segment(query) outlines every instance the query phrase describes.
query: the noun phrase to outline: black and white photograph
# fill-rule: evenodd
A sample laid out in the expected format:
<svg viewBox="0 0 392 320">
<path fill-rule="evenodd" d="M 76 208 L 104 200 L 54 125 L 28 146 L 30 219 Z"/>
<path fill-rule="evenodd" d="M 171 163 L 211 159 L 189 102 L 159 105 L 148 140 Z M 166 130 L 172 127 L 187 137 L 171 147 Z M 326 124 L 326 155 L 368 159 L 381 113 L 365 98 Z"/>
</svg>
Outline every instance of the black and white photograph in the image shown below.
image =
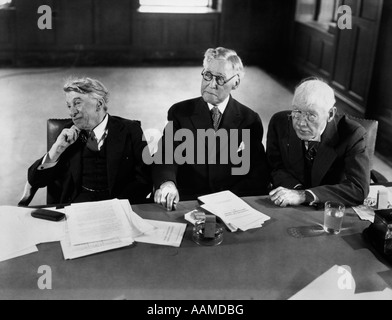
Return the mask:
<svg viewBox="0 0 392 320">
<path fill-rule="evenodd" d="M 0 148 L 0 300 L 134 300 L 134 315 L 141 319 L 226 317 L 247 318 L 260 309 L 259 301 L 286 300 L 392 300 L 392 0 L 0 0 Z"/>
</svg>

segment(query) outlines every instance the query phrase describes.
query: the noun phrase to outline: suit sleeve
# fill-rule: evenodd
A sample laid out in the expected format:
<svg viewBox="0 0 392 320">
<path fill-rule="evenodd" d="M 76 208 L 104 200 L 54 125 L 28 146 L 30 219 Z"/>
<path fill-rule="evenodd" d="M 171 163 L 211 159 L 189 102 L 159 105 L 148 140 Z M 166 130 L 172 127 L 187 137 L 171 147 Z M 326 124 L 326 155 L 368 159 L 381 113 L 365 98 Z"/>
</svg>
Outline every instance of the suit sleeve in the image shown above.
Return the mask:
<svg viewBox="0 0 392 320">
<path fill-rule="evenodd" d="M 151 166 L 147 165 L 143 159 L 143 152 L 148 146 L 145 138 L 143 138 L 143 132 L 141 126 L 139 124 L 131 126 L 131 132 L 130 132 L 133 154 L 134 164 L 134 179 L 130 181 L 125 190 L 126 195 L 127 194 L 130 201 L 133 204 L 146 202 L 146 198 L 152 190 L 151 171 Z"/>
<path fill-rule="evenodd" d="M 175 117 L 172 106 L 168 113 L 168 123 L 165 128 L 163 135 L 159 142 L 158 146 L 158 150 L 155 155 L 155 159 L 154 163 L 152 167 L 152 174 L 153 178 L 154 190 L 159 189 L 162 184 L 167 181 L 173 181 L 177 186 L 177 176 L 178 166 L 174 160 L 174 151 L 180 142 L 173 141 L 174 134 L 180 127 L 179 120 Z M 166 159 L 165 155 L 170 152 L 172 157 L 171 156 L 172 161 Z M 174 147 L 171 150 L 171 146 L 166 146 L 166 140 Z M 172 137 L 169 136 L 173 133 Z"/>
<path fill-rule="evenodd" d="M 66 170 L 67 163 L 63 159 L 67 157 L 68 150 L 66 150 L 60 158 L 60 159 L 56 165 L 50 168 L 43 170 L 39 170 L 45 156 L 36 161 L 28 170 L 28 181 L 31 186 L 37 188 L 42 188 L 46 187 L 55 180 L 59 178 Z"/>
<path fill-rule="evenodd" d="M 271 168 L 271 174 L 272 184 L 274 188 L 280 187 L 281 186 L 286 188 L 293 189 L 301 183 L 297 178 L 288 171 L 284 164 L 283 157 L 283 149 L 282 141 L 284 134 L 286 131 L 287 126 L 292 124 L 287 123 L 286 119 L 280 119 L 278 115 L 274 115 L 271 119 L 268 129 L 267 140 L 267 157 L 269 165 Z"/>
<path fill-rule="evenodd" d="M 232 191 L 240 196 L 244 191 L 246 195 L 263 195 L 268 193 L 268 189 L 270 182 L 270 173 L 265 151 L 265 149 L 262 142 L 264 130 L 260 116 L 256 113 L 255 121 L 249 126 L 250 132 L 250 169 L 248 174 L 231 188 Z"/>
<path fill-rule="evenodd" d="M 358 127 L 354 132 L 347 136 L 351 137 L 347 143 L 342 143 L 342 146 L 345 146 L 344 158 L 343 179 L 338 184 L 321 186 L 310 189 L 318 198 L 320 203 L 323 203 L 327 201 L 338 201 L 350 206 L 361 205 L 368 194 L 370 182 L 370 170 L 369 157 L 366 148 L 366 132 L 362 127 Z"/>
</svg>

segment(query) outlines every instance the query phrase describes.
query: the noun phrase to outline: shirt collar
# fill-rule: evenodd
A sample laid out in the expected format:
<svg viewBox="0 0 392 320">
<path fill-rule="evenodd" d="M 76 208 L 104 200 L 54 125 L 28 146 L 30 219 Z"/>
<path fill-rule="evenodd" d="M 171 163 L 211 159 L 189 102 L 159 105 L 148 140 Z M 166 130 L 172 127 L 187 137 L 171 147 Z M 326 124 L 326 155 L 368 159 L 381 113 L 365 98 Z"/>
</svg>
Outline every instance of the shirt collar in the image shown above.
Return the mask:
<svg viewBox="0 0 392 320">
<path fill-rule="evenodd" d="M 108 118 L 109 120 L 108 114 L 106 114 L 104 119 L 103 120 L 97 127 L 93 129 L 95 136 L 98 142 L 99 141 L 100 141 L 107 130 Z"/>
<path fill-rule="evenodd" d="M 218 106 L 219 111 L 220 111 L 222 115 L 227 107 L 230 97 L 230 94 L 222 103 L 216 106 L 217 108 Z M 215 106 L 209 103 L 207 103 L 210 110 L 211 111 Z"/>
</svg>

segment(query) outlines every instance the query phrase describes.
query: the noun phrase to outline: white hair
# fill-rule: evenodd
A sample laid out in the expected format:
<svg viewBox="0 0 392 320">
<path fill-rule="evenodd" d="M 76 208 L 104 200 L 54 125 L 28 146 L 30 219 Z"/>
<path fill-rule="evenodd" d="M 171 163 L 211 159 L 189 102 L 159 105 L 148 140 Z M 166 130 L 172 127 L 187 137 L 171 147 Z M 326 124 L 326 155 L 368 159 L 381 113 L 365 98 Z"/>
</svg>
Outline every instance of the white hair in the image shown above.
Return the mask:
<svg viewBox="0 0 392 320">
<path fill-rule="evenodd" d="M 315 105 L 319 105 L 328 110 L 335 106 L 336 101 L 334 91 L 328 84 L 323 81 L 319 79 L 314 79 L 312 80 L 308 80 L 303 82 L 296 88 L 292 104 L 295 108 L 295 106 L 299 107 L 299 106 L 303 107 Z"/>
<path fill-rule="evenodd" d="M 229 49 L 221 47 L 219 47 L 215 49 L 211 48 L 209 49 L 205 52 L 203 64 L 204 68 L 207 68 L 208 64 L 208 63 L 214 59 L 219 60 L 224 60 L 230 62 L 232 65 L 233 71 L 238 74 L 241 78 L 243 77 L 245 73 L 244 71 L 244 67 L 241 59 L 234 50 Z"/>
</svg>

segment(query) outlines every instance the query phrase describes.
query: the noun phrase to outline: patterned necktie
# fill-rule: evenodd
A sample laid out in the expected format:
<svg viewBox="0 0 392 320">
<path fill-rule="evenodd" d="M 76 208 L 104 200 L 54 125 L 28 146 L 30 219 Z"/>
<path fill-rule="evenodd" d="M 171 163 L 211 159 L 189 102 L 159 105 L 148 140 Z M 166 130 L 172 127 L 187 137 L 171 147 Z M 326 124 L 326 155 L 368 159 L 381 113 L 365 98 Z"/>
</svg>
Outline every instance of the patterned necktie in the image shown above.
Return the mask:
<svg viewBox="0 0 392 320">
<path fill-rule="evenodd" d="M 91 131 L 89 134 L 89 136 L 87 142 L 87 146 L 90 150 L 95 152 L 99 151 L 98 144 L 94 131 Z"/>
<path fill-rule="evenodd" d="M 211 111 L 212 113 L 213 126 L 215 131 L 217 131 L 218 130 L 222 115 L 218 107 L 214 106 Z"/>
</svg>

